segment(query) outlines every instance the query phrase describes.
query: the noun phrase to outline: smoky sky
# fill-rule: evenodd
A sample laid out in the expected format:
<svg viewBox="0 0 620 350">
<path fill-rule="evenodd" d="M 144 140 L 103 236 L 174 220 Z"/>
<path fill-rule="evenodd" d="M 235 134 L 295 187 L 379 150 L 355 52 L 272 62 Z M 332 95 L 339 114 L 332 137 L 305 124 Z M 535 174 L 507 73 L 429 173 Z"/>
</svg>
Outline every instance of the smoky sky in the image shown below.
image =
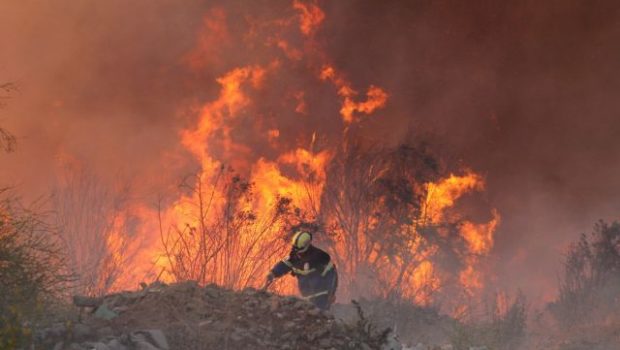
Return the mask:
<svg viewBox="0 0 620 350">
<path fill-rule="evenodd" d="M 562 253 L 568 243 L 590 229 L 597 219 L 613 220 L 620 215 L 620 5 L 613 1 L 353 1 L 319 1 L 327 17 L 314 37 L 334 63 L 361 92 L 371 84 L 384 88 L 390 96 L 387 106 L 359 126 L 378 143 L 397 144 L 408 131 L 428 138 L 452 155 L 455 162 L 485 175 L 487 182 L 486 199 L 503 216 L 490 265 L 498 274 L 497 286 L 510 289 L 521 288 L 534 299 L 550 298 L 561 264 Z M 27 1 L 4 1 L 0 5 L 0 81 L 15 81 L 20 89 L 0 112 L 0 123 L 18 137 L 18 151 L 0 155 L 0 184 L 13 185 L 27 197 L 42 196 L 53 184 L 58 156 L 68 155 L 86 163 L 103 177 L 129 176 L 154 193 L 192 167 L 179 156 L 178 131 L 195 121 L 195 107 L 217 96 L 216 78 L 232 67 L 249 62 L 246 49 L 230 48 L 210 52 L 215 57 L 199 70 L 188 67 L 186 56 L 194 49 L 206 17 L 221 9 L 233 34 L 231 40 L 243 40 L 234 33 L 249 17 L 265 18 L 290 12 L 289 1 L 88 1 L 66 0 L 49 2 Z M 327 128 L 321 118 L 299 124 L 282 117 L 280 121 L 307 137 L 312 129 Z M 300 86 L 312 83 L 296 76 L 293 68 L 288 81 L 278 81 L 284 92 L 288 85 Z M 307 86 L 319 92 L 318 102 L 322 93 L 319 86 Z M 338 107 L 327 103 L 326 110 Z M 260 50 L 250 52 L 260 58 Z"/>
</svg>

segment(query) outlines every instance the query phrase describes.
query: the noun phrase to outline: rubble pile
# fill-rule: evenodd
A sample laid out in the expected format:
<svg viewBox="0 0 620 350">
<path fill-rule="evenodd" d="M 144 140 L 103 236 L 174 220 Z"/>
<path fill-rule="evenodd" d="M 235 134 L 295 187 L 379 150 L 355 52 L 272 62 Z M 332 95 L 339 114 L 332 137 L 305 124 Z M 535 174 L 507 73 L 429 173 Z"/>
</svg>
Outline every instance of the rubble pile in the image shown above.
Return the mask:
<svg viewBox="0 0 620 350">
<path fill-rule="evenodd" d="M 36 335 L 45 348 L 57 350 L 135 350 L 206 349 L 314 349 L 398 350 L 401 346 L 392 339 L 390 346 L 386 340 L 386 332 L 374 333 L 368 329 L 336 320 L 331 314 L 320 310 L 307 301 L 293 297 L 284 297 L 253 289 L 236 292 L 213 285 L 203 287 L 191 282 L 168 285 L 159 283 L 144 287 L 139 291 L 118 293 L 96 299 L 79 297 L 74 297 L 74 304 L 82 309 L 78 321 L 60 323 L 41 331 Z"/>
</svg>

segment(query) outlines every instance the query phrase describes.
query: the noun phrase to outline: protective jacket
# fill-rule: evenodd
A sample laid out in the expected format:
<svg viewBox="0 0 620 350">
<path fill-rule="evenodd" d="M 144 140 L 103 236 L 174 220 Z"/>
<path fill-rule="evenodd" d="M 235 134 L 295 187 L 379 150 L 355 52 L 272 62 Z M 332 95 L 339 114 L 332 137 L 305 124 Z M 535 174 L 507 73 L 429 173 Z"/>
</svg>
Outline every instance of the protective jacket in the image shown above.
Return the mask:
<svg viewBox="0 0 620 350">
<path fill-rule="evenodd" d="M 329 308 L 334 300 L 338 282 L 338 278 L 336 269 L 330 258 L 329 254 L 317 247 L 310 245 L 307 250 L 301 252 L 296 249 L 292 249 L 288 258 L 276 264 L 271 271 L 274 277 L 278 278 L 290 272 L 293 276 L 297 277 L 299 290 L 303 297 L 311 301 L 318 307 L 325 310 Z"/>
</svg>

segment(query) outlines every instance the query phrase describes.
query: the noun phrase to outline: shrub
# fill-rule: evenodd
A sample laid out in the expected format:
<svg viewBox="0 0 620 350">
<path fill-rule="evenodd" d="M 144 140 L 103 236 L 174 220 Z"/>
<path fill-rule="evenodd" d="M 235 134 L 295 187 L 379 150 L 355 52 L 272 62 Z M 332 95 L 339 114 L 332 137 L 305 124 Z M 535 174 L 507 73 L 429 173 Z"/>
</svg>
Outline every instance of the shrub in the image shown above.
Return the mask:
<svg viewBox="0 0 620 350">
<path fill-rule="evenodd" d="M 392 328 L 378 328 L 372 321 L 368 319 L 359 302 L 352 300 L 352 303 L 356 309 L 357 317 L 357 321 L 349 324 L 345 324 L 345 326 L 355 333 L 356 339 L 360 344 L 365 344 L 371 348 L 378 349 L 385 345 L 387 345 L 389 341 L 389 337 L 392 332 Z"/>
<path fill-rule="evenodd" d="M 470 321 L 456 323 L 452 339 L 452 344 L 456 350 L 466 350 L 472 347 L 486 347 L 490 350 L 510 350 L 517 349 L 525 339 L 527 315 L 526 300 L 523 294 L 519 293 L 512 301 L 508 300 L 504 295 L 500 294 L 496 295 L 491 304 L 483 321 L 476 322 Z"/>
<path fill-rule="evenodd" d="M 556 301 L 549 305 L 549 309 L 560 325 L 565 328 L 570 328 L 587 323 L 595 319 L 601 319 L 616 314 L 620 301 L 618 297 L 620 293 L 620 223 L 614 222 L 610 224 L 600 221 L 594 227 L 593 231 L 588 235 L 582 234 L 579 240 L 571 245 L 564 261 L 564 270 L 559 282 L 559 295 Z"/>
<path fill-rule="evenodd" d="M 0 190 L 0 296 L 0 349 L 13 348 L 21 345 L 28 340 L 31 332 L 29 326 L 34 324 L 43 310 L 47 302 L 53 297 L 58 295 L 69 280 L 69 276 L 64 271 L 64 263 L 61 252 L 53 238 L 56 234 L 42 221 L 42 215 L 21 206 L 18 201 L 10 196 L 8 190 Z"/>
</svg>

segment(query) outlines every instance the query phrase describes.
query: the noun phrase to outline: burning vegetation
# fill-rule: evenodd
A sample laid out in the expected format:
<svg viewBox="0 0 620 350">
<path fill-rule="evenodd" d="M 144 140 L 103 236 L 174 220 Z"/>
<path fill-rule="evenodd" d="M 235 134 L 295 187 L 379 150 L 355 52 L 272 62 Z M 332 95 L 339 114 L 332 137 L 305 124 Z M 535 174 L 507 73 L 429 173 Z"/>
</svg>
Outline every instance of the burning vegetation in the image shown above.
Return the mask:
<svg viewBox="0 0 620 350">
<path fill-rule="evenodd" d="M 330 56 L 325 37 L 319 36 L 328 17 L 317 0 L 295 0 L 268 11 L 246 12 L 242 6 L 214 6 L 206 12 L 189 50 L 176 59 L 184 70 L 209 81 L 197 97 L 175 107 L 174 145 L 165 150 L 154 166 L 125 182 L 100 176 L 68 151 L 55 154 L 56 172 L 53 194 L 40 212 L 27 211 L 0 187 L 0 287 L 5 298 L 0 304 L 0 347 L 17 348 L 39 343 L 61 349 L 119 345 L 118 349 L 155 345 L 186 341 L 198 350 L 203 342 L 260 348 L 313 347 L 314 341 L 327 333 L 334 336 L 322 349 L 336 344 L 342 348 L 400 349 L 389 327 L 404 328 L 402 340 L 413 345 L 420 339 L 445 345 L 440 349 L 579 349 L 584 341 L 603 350 L 620 343 L 616 335 L 619 287 L 620 225 L 603 223 L 568 249 L 556 299 L 533 314 L 523 293 L 499 288 L 492 257 L 504 215 L 486 195 L 486 174 L 469 165 L 430 136 L 407 125 L 394 140 L 379 140 L 374 131 L 393 111 L 394 93 L 374 79 L 370 66 L 365 76 L 353 76 L 346 61 Z M 290 296 L 299 296 L 292 277 L 265 286 L 265 279 L 273 266 L 289 253 L 291 236 L 300 230 L 311 233 L 315 244 L 328 252 L 338 271 L 336 318 Z M 55 335 L 53 320 L 39 318 L 44 305 L 63 305 L 73 295 L 80 316 L 69 306 L 58 317 L 73 320 Z M 604 332 L 599 338 L 568 336 L 569 332 L 590 332 L 584 321 L 595 323 L 603 318 Z M 16 138 L 0 126 L 0 151 L 14 151 Z M 150 333 L 151 343 L 139 337 L 138 326 L 164 329 Z M 260 327 L 244 320 L 254 314 L 253 305 L 262 310 Z M 158 183 L 160 173 L 174 174 L 177 186 Z M 556 337 L 551 343 L 526 327 L 533 325 Z M 310 336 L 289 335 L 308 326 L 315 332 Z M 273 344 L 262 332 L 265 327 L 282 342 Z M 158 317 L 148 313 L 153 304 L 166 310 Z M 277 310 L 300 321 L 292 324 L 278 316 Z M 14 84 L 0 84 L 0 92 L 14 92 Z M 104 336 L 94 328 L 111 328 Z M 271 326 L 290 329 L 282 334 Z M 82 319 L 83 308 L 93 311 Z M 327 321 L 329 328 L 314 324 Z"/>
<path fill-rule="evenodd" d="M 407 300 L 426 305 L 442 302 L 446 307 L 462 307 L 460 301 L 480 295 L 486 277 L 479 267 L 493 246 L 493 234 L 500 220 L 497 212 L 489 208 L 488 221 L 476 222 L 454 207 L 461 197 L 484 191 L 484 177 L 468 169 L 451 169 L 428 145 L 413 139 L 395 146 L 375 146 L 357 130 L 367 118 L 381 118 L 381 110 L 389 101 L 389 92 L 371 84 L 363 95 L 330 60 L 314 37 L 325 15 L 315 2 L 296 2 L 286 18 L 248 19 L 248 33 L 233 33 L 225 13 L 217 9 L 205 18 L 205 30 L 188 59 L 194 70 L 210 63 L 213 51 L 243 43 L 248 59 L 254 51 L 261 51 L 261 59 L 225 69 L 216 80 L 219 90 L 218 97 L 201 105 L 195 124 L 180 132 L 181 143 L 200 169 L 183 182 L 181 197 L 156 209 L 142 209 L 138 217 L 143 226 L 137 234 L 146 238 L 159 233 L 160 239 L 151 246 L 157 277 L 165 281 L 195 280 L 202 284 L 215 283 L 231 288 L 260 287 L 270 267 L 286 253 L 286 237 L 294 227 L 309 227 L 332 254 L 342 275 L 339 297 L 345 300 L 355 297 L 388 297 Z M 309 128 L 294 130 L 273 116 L 281 113 L 294 120 L 320 119 L 334 126 L 328 134 Z M 325 97 L 341 106 L 335 108 L 341 119 L 318 101 L 305 99 L 318 93 L 301 84 L 281 85 L 284 77 L 293 72 L 306 80 Z M 126 265 L 149 269 L 151 261 L 134 261 Z M 294 293 L 292 284 L 275 286 L 281 293 Z M 283 97 L 274 105 L 271 99 L 275 94 Z M 247 139 L 263 143 L 254 148 Z"/>
</svg>

